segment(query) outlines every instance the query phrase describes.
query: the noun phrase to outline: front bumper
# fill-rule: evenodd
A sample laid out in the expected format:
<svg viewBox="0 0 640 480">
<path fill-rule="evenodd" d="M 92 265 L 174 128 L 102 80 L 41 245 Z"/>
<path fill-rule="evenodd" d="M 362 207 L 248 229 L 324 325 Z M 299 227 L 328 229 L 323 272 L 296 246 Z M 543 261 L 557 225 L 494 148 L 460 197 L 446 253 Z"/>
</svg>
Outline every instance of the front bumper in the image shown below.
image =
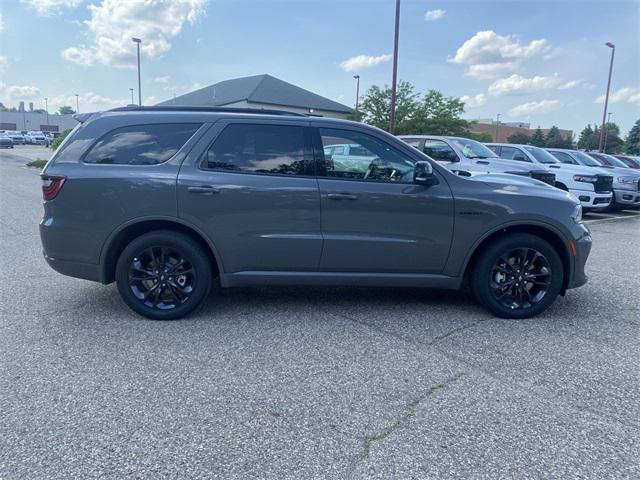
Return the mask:
<svg viewBox="0 0 640 480">
<path fill-rule="evenodd" d="M 582 286 L 587 283 L 588 277 L 585 272 L 585 266 L 592 247 L 592 239 L 589 233 L 588 233 L 578 240 L 574 241 L 576 248 L 576 253 L 574 257 L 574 263 L 573 274 L 566 289 L 573 289 Z"/>
<path fill-rule="evenodd" d="M 618 189 L 614 190 L 615 198 L 615 202 L 617 205 L 632 206 L 630 207 L 640 206 L 640 191 L 628 190 L 621 190 Z"/>
<path fill-rule="evenodd" d="M 611 192 L 607 193 L 597 193 L 592 190 L 582 190 L 570 189 L 570 191 L 580 202 L 584 210 L 587 211 L 599 210 L 607 208 L 611 203 L 613 196 Z"/>
</svg>

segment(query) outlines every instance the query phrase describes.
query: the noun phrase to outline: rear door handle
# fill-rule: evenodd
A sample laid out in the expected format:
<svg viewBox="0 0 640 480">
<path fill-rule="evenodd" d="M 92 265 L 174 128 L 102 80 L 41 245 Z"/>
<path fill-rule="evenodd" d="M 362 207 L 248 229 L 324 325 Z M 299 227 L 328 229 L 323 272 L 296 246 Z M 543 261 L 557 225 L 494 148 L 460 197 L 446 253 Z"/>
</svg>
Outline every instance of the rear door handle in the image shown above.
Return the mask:
<svg viewBox="0 0 640 480">
<path fill-rule="evenodd" d="M 203 195 L 211 195 L 215 194 L 220 193 L 220 190 L 210 185 L 203 185 L 199 186 L 191 186 L 186 189 L 191 193 Z"/>
<path fill-rule="evenodd" d="M 357 195 L 348 193 L 329 193 L 327 196 L 328 199 L 337 200 L 357 200 Z"/>
</svg>

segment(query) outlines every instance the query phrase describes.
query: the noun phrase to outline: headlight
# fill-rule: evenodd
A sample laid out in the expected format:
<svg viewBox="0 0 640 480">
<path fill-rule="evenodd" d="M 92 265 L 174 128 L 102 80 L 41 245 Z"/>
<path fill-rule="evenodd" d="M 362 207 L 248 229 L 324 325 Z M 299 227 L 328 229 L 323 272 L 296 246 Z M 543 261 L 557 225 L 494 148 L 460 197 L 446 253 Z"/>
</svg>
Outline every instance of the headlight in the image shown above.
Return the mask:
<svg viewBox="0 0 640 480">
<path fill-rule="evenodd" d="M 616 180 L 619 183 L 634 183 L 636 179 L 635 177 L 627 176 L 623 176 L 621 177 L 617 177 Z"/>
<path fill-rule="evenodd" d="M 573 213 L 572 211 L 571 218 L 577 223 L 581 223 L 582 219 L 582 206 L 579 204 L 574 207 Z"/>
<path fill-rule="evenodd" d="M 580 182 L 593 183 L 597 182 L 597 176 L 593 175 L 574 175 L 573 179 L 575 180 L 573 181 Z"/>
</svg>

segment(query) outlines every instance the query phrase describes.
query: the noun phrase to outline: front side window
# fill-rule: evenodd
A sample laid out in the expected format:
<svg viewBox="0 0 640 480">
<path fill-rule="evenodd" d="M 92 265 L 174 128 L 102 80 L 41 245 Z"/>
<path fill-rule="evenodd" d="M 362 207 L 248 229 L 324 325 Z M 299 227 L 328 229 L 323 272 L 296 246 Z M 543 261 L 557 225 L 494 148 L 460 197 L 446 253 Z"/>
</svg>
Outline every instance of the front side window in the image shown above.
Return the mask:
<svg viewBox="0 0 640 480">
<path fill-rule="evenodd" d="M 500 152 L 500 158 L 514 160 L 519 161 L 532 162 L 525 155 L 525 154 L 518 149 L 513 147 L 502 146 Z"/>
<path fill-rule="evenodd" d="M 128 126 L 116 129 L 103 136 L 89 151 L 84 158 L 84 163 L 103 164 L 134 165 L 151 165 L 163 163 L 176 154 L 202 124 L 188 124 L 155 124 Z"/>
<path fill-rule="evenodd" d="M 445 142 L 441 140 L 427 139 L 424 144 L 423 151 L 424 153 L 432 158 L 437 161 L 454 162 L 459 160 L 457 155 L 453 149 Z"/>
<path fill-rule="evenodd" d="M 552 155 L 558 159 L 561 163 L 578 165 L 578 162 L 575 160 L 568 154 L 564 152 L 552 151 Z"/>
<path fill-rule="evenodd" d="M 527 146 L 523 148 L 525 148 L 535 159 L 541 163 L 545 164 L 549 164 L 560 163 L 551 154 L 541 148 L 532 146 Z"/>
<path fill-rule="evenodd" d="M 335 129 L 319 129 L 323 150 L 326 151 L 327 147 L 335 145 L 346 146 L 343 154 L 337 154 L 335 150 L 331 156 L 325 156 L 321 173 L 328 177 L 344 179 L 391 182 L 405 182 L 409 183 L 413 181 L 414 161 L 386 143 L 370 135 L 355 131 Z"/>
<path fill-rule="evenodd" d="M 255 124 L 231 124 L 226 127 L 215 140 L 207 152 L 203 167 L 207 169 L 260 174 L 305 175 L 305 142 L 304 127 L 299 126 Z"/>
<path fill-rule="evenodd" d="M 577 150 L 574 154 L 581 162 L 583 165 L 596 167 L 601 166 L 601 163 L 596 160 L 590 156 L 582 152 L 578 151 Z"/>
<path fill-rule="evenodd" d="M 495 158 L 496 154 L 491 150 L 479 142 L 469 139 L 458 138 L 453 140 L 454 144 L 460 149 L 465 157 L 470 159 L 474 159 Z"/>
</svg>

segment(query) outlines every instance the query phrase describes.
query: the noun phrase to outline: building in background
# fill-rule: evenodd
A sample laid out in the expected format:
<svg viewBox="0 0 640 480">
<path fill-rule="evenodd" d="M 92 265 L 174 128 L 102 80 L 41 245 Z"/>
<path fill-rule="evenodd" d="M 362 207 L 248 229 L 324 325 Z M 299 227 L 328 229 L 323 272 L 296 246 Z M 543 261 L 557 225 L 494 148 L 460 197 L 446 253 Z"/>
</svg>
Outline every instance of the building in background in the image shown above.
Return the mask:
<svg viewBox="0 0 640 480">
<path fill-rule="evenodd" d="M 329 99 L 269 75 L 259 75 L 239 78 L 223 81 L 157 104 L 161 106 L 217 106 L 266 109 L 275 109 L 320 116 L 339 118 L 347 118 L 353 112 L 351 108 Z"/>
<path fill-rule="evenodd" d="M 34 131 L 53 132 L 51 133 L 61 132 L 66 129 L 74 128 L 77 122 L 72 115 L 62 115 L 54 113 L 39 113 L 31 111 L 25 111 L 23 103 L 21 102 L 22 111 L 0 111 L 0 130 Z M 32 109 L 32 103 L 29 108 Z"/>
<path fill-rule="evenodd" d="M 485 133 L 491 135 L 493 142 L 504 143 L 508 142 L 507 138 L 516 133 L 521 133 L 529 136 L 533 135 L 535 128 L 531 128 L 530 123 L 520 122 L 500 122 L 497 124 L 495 120 L 487 119 L 481 119 L 475 121 L 469 128 L 470 131 L 476 133 Z M 563 139 L 572 138 L 573 134 L 572 130 L 558 129 Z M 546 128 L 541 130 L 546 135 L 550 129 Z"/>
</svg>

